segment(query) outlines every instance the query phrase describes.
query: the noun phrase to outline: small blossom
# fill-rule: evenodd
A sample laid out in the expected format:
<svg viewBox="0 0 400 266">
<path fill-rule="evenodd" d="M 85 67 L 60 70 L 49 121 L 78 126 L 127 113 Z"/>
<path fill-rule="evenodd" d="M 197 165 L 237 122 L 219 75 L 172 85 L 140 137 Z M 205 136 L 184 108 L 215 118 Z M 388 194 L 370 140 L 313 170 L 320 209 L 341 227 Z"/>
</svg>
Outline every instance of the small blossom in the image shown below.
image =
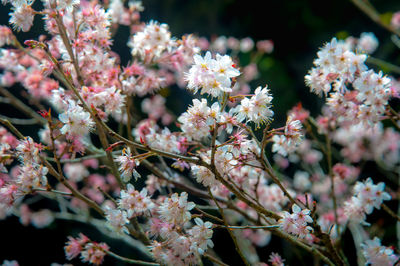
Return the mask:
<svg viewBox="0 0 400 266">
<path fill-rule="evenodd" d="M 400 29 L 400 11 L 395 12 L 392 16 L 391 23 L 391 25 L 397 29 Z"/>
<path fill-rule="evenodd" d="M 211 240 L 213 234 L 212 227 L 212 223 L 208 222 L 205 222 L 199 218 L 195 218 L 194 220 L 196 224 L 195 226 L 190 229 L 189 233 L 193 238 L 193 239 L 196 244 L 199 253 L 202 254 L 206 251 L 208 247 L 212 248 L 214 245 L 212 241 Z"/>
<path fill-rule="evenodd" d="M 301 238 L 305 238 L 312 232 L 312 228 L 306 224 L 312 223 L 313 219 L 309 215 L 311 210 L 305 209 L 301 210 L 301 208 L 295 204 L 293 204 L 292 209 L 292 214 L 285 211 L 282 214 L 283 218 L 278 221 L 283 231 L 297 236 Z"/>
<path fill-rule="evenodd" d="M 205 167 L 196 165 L 192 165 L 191 168 L 193 174 L 196 179 L 197 182 L 201 183 L 205 186 L 207 187 L 211 187 L 211 188 L 217 185 L 218 185 L 218 181 L 216 180 L 214 175 L 210 170 Z"/>
<path fill-rule="evenodd" d="M 215 103 L 210 109 L 207 104 L 207 100 L 203 98 L 200 102 L 198 99 L 193 99 L 193 105 L 188 108 L 187 112 L 183 113 L 178 119 L 181 124 L 181 130 L 186 133 L 184 134 L 191 139 L 198 140 L 208 136 L 210 131 L 210 126 L 214 124 L 216 117 L 212 117 L 212 113 L 218 114 L 219 110 L 219 104 Z"/>
<path fill-rule="evenodd" d="M 105 250 L 106 251 L 110 250 L 109 249 L 108 245 L 104 243 L 89 243 L 85 245 L 84 249 L 81 253 L 81 258 L 83 262 L 87 262 L 91 263 L 95 265 L 101 265 L 103 261 L 106 254 Z"/>
<path fill-rule="evenodd" d="M 118 209 L 114 209 L 108 206 L 106 206 L 105 210 L 107 222 L 109 226 L 118 232 L 122 232 L 123 231 L 127 233 L 128 233 L 128 229 L 124 226 L 129 223 L 129 221 L 127 217 L 127 213 Z"/>
<path fill-rule="evenodd" d="M 380 209 L 380 207 L 384 200 L 390 200 L 391 196 L 386 192 L 384 191 L 385 183 L 381 182 L 375 185 L 370 177 L 366 181 L 362 182 L 357 182 L 354 187 L 354 196 L 349 200 L 345 202 L 344 212 L 349 219 L 354 222 L 360 222 L 366 225 L 369 224 L 365 222 L 366 214 L 371 214 L 374 208 Z"/>
<path fill-rule="evenodd" d="M 124 182 L 129 182 L 132 176 L 132 174 L 135 178 L 136 181 L 140 176 L 140 175 L 136 170 L 135 168 L 139 165 L 139 161 L 137 160 L 133 157 L 129 147 L 128 148 L 124 148 L 122 152 L 122 155 L 116 158 L 116 160 L 120 165 L 119 171 L 122 173 L 122 177 Z"/>
<path fill-rule="evenodd" d="M 6 26 L 0 26 L 0 47 L 2 47 L 5 45 L 10 45 L 14 43 L 15 37 L 12 32 L 10 28 Z"/>
<path fill-rule="evenodd" d="M 273 266 L 284 266 L 284 261 L 286 260 L 282 259 L 282 257 L 277 253 L 271 253 L 269 257 L 269 260 L 268 260 L 271 264 Z"/>
<path fill-rule="evenodd" d="M 72 11 L 75 6 L 79 6 L 80 2 L 80 0 L 58 0 L 57 3 L 57 8 L 62 9 L 64 9 L 68 11 L 68 12 L 72 12 Z"/>
<path fill-rule="evenodd" d="M 70 100 L 68 106 L 68 110 L 58 116 L 60 120 L 64 125 L 60 130 L 62 134 L 66 134 L 69 136 L 83 136 L 88 134 L 94 127 L 94 123 L 90 117 L 89 113 L 83 110 L 83 108 L 75 103 L 74 101 Z"/>
<path fill-rule="evenodd" d="M 188 82 L 188 89 L 192 90 L 195 94 L 201 88 L 201 94 L 205 93 L 209 94 L 213 97 L 218 97 L 223 95 L 223 93 L 232 91 L 231 84 L 231 79 L 240 75 L 240 72 L 235 68 L 231 58 L 225 54 L 224 56 L 217 54 L 215 59 L 213 59 L 210 52 L 207 52 L 203 58 L 199 55 L 194 55 L 194 64 L 186 75 L 186 79 Z"/>
<path fill-rule="evenodd" d="M 196 204 L 187 201 L 188 194 L 186 192 L 182 192 L 180 196 L 175 192 L 170 198 L 166 198 L 160 206 L 158 210 L 162 219 L 167 222 L 173 224 L 182 225 L 189 221 L 191 218 L 190 210 L 194 208 Z"/>
<path fill-rule="evenodd" d="M 237 115 L 237 119 L 240 121 L 246 120 L 246 122 L 251 121 L 255 123 L 258 127 L 261 124 L 268 123 L 270 122 L 274 113 L 270 108 L 273 97 L 271 96 L 267 87 L 262 88 L 260 85 L 255 91 L 255 95 L 250 98 L 251 99 L 245 98 L 242 100 L 240 105 L 235 108 Z"/>
<path fill-rule="evenodd" d="M 167 51 L 171 51 L 171 47 L 175 47 L 175 41 L 171 38 L 171 34 L 167 24 L 160 24 L 157 22 L 152 21 L 146 25 L 143 31 L 137 32 L 131 39 L 128 44 L 132 49 L 132 55 L 139 55 L 143 59 L 150 59 L 150 60 L 159 58 L 163 52 Z"/>
<path fill-rule="evenodd" d="M 394 254 L 393 249 L 386 247 L 381 245 L 381 242 L 379 238 L 376 237 L 372 240 L 368 240 L 364 242 L 366 243 L 361 244 L 362 251 L 365 258 L 366 258 L 367 262 L 366 264 L 370 264 L 373 266 L 392 266 L 398 261 L 399 257 L 398 255 Z"/>
<path fill-rule="evenodd" d="M 377 48 L 379 44 L 378 40 L 374 34 L 370 32 L 371 33 L 364 33 L 366 32 L 362 33 L 359 40 L 358 39 L 357 49 L 358 49 L 362 52 L 364 52 L 368 54 L 372 54 Z"/>
<path fill-rule="evenodd" d="M 70 236 L 68 238 L 68 242 L 66 242 L 66 246 L 64 248 L 67 260 L 71 260 L 76 257 L 82 252 L 84 245 L 89 242 L 89 240 L 84 234 L 80 233 L 79 238 L 74 238 Z"/>
<path fill-rule="evenodd" d="M 293 116 L 288 116 L 284 131 L 286 138 L 290 141 L 288 142 L 292 142 L 295 144 L 289 144 L 292 145 L 297 146 L 303 136 L 302 129 L 302 125 L 300 121 L 301 120 L 295 120 Z"/>
<path fill-rule="evenodd" d="M 13 11 L 10 15 L 11 16 L 9 22 L 13 25 L 14 29 L 18 31 L 23 30 L 21 31 L 25 32 L 29 31 L 33 24 L 34 16 L 34 11 L 31 7 L 32 1 L 30 0 L 24 0 L 22 1 L 14 1 L 17 2 L 22 2 L 18 6 L 14 6 Z"/>
<path fill-rule="evenodd" d="M 126 210 L 128 219 L 145 213 L 149 213 L 155 206 L 151 199 L 147 195 L 147 189 L 143 188 L 140 192 L 135 189 L 132 184 L 128 184 L 126 190 L 122 190 L 121 193 L 120 199 L 118 203 L 119 208 Z"/>
</svg>

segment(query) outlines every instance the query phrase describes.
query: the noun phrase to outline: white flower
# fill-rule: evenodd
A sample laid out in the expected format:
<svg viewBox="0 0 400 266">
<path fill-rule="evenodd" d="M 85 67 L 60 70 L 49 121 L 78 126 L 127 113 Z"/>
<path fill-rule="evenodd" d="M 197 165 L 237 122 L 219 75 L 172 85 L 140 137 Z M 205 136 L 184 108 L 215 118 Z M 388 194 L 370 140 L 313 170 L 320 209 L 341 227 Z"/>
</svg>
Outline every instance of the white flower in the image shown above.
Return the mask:
<svg viewBox="0 0 400 266">
<path fill-rule="evenodd" d="M 194 220 L 196 224 L 196 225 L 191 228 L 189 232 L 189 233 L 192 237 L 197 247 L 197 251 L 201 254 L 202 254 L 206 251 L 208 247 L 212 248 L 214 245 L 211 239 L 213 234 L 212 227 L 212 223 L 210 222 L 205 222 L 199 218 L 195 218 Z"/>
<path fill-rule="evenodd" d="M 19 168 L 20 173 L 17 177 L 16 183 L 18 184 L 20 190 L 24 192 L 30 192 L 33 188 L 38 187 L 46 187 L 47 185 L 47 180 L 46 176 L 48 171 L 48 169 L 42 165 L 36 164 L 26 164 Z"/>
<path fill-rule="evenodd" d="M 133 174 L 134 178 L 135 176 L 135 180 L 140 177 L 141 177 L 139 173 L 137 172 L 135 168 L 139 165 L 139 161 L 135 159 L 132 155 L 129 147 L 123 149 L 122 154 L 123 155 L 119 156 L 115 159 L 120 165 L 119 171 L 121 172 L 121 176 L 124 182 L 129 182 Z"/>
<path fill-rule="evenodd" d="M 118 205 L 120 209 L 126 210 L 128 219 L 142 214 L 149 213 L 155 206 L 151 199 L 147 195 L 147 189 L 143 188 L 140 192 L 135 189 L 132 184 L 128 184 L 126 190 L 121 190 L 120 200 L 118 201 Z"/>
<path fill-rule="evenodd" d="M 175 41 L 171 38 L 171 34 L 167 24 L 160 24 L 157 22 L 152 21 L 141 31 L 136 33 L 129 42 L 127 45 L 133 49 L 131 51 L 132 55 L 139 55 L 143 59 L 147 58 L 151 60 L 156 59 L 160 57 L 164 51 L 171 51 L 172 48 L 176 46 Z"/>
<path fill-rule="evenodd" d="M 160 206 L 158 210 L 160 214 L 161 219 L 170 224 L 182 225 L 189 221 L 191 218 L 190 210 L 194 208 L 196 204 L 187 201 L 188 194 L 186 192 L 182 192 L 180 196 L 175 192 L 170 198 L 166 198 Z"/>
<path fill-rule="evenodd" d="M 181 125 L 181 129 L 190 139 L 199 140 L 210 135 L 210 126 L 213 125 L 216 118 L 219 113 L 219 106 L 217 102 L 212 108 L 208 107 L 206 99 L 202 98 L 200 102 L 198 99 L 193 99 L 193 105 L 188 108 L 187 112 L 183 113 L 178 119 Z"/>
<path fill-rule="evenodd" d="M 292 214 L 285 211 L 282 214 L 283 218 L 278 221 L 283 231 L 297 236 L 301 238 L 305 238 L 309 236 L 312 231 L 311 227 L 306 224 L 312 223 L 313 219 L 309 215 L 311 210 L 305 209 L 301 210 L 301 208 L 295 204 L 293 204 L 292 209 Z"/>
<path fill-rule="evenodd" d="M 361 200 L 367 214 L 372 213 L 374 207 L 379 209 L 384 200 L 390 200 L 391 196 L 386 192 L 384 191 L 385 183 L 381 182 L 374 186 L 372 179 L 368 178 L 365 182 L 357 182 L 354 188 L 354 192 L 357 197 Z"/>
<path fill-rule="evenodd" d="M 40 146 L 35 143 L 31 137 L 27 137 L 23 140 L 21 140 L 16 148 L 19 160 L 25 164 L 36 164 L 40 162 L 40 161 L 39 155 L 40 151 L 38 147 Z"/>
<path fill-rule="evenodd" d="M 107 223 L 110 227 L 118 232 L 123 232 L 121 231 L 128 233 L 128 229 L 124 226 L 129 223 L 129 220 L 128 220 L 126 211 L 123 211 L 119 209 L 115 209 L 108 206 L 106 206 L 105 211 Z"/>
<path fill-rule="evenodd" d="M 311 188 L 312 184 L 310 181 L 309 177 L 309 173 L 304 171 L 296 171 L 293 182 L 295 188 L 300 190 L 305 191 Z"/>
<path fill-rule="evenodd" d="M 60 130 L 62 134 L 65 134 L 73 136 L 83 136 L 88 134 L 94 127 L 94 123 L 90 117 L 90 115 L 88 112 L 84 111 L 82 107 L 78 105 L 73 101 L 69 100 L 68 108 L 66 112 L 59 115 L 60 121 L 65 124 Z"/>
<path fill-rule="evenodd" d="M 25 32 L 29 31 L 29 30 L 33 24 L 34 16 L 34 11 L 31 7 L 32 1 L 28 1 L 24 0 L 26 1 L 9 1 L 14 4 L 13 11 L 10 15 L 11 16 L 9 22 L 13 25 L 14 29 L 18 31 L 21 30 Z"/>
<path fill-rule="evenodd" d="M 381 245 L 381 242 L 379 238 L 376 237 L 372 240 L 368 240 L 364 242 L 366 243 L 361 244 L 362 251 L 367 261 L 366 264 L 370 264 L 373 266 L 393 266 L 399 258 L 400 257 L 395 254 L 394 255 L 393 249 Z"/>
<path fill-rule="evenodd" d="M 379 44 L 379 42 L 375 35 L 371 32 L 368 33 L 364 32 L 362 33 L 361 34 L 359 41 L 358 39 L 357 49 L 361 51 L 361 52 L 365 52 L 368 54 L 372 54 L 377 48 Z"/>
<path fill-rule="evenodd" d="M 205 186 L 207 187 L 211 187 L 211 188 L 217 185 L 218 185 L 218 181 L 215 178 L 214 174 L 209 170 L 205 167 L 196 165 L 191 165 L 191 170 L 197 182 L 201 183 Z"/>
<path fill-rule="evenodd" d="M 222 96 L 224 92 L 232 92 L 231 83 L 232 83 L 231 79 L 240 75 L 240 72 L 235 68 L 231 58 L 226 55 L 222 56 L 218 54 L 216 55 L 216 59 L 213 59 L 210 52 L 207 52 L 203 58 L 199 55 L 194 55 L 194 63 L 186 75 L 186 79 L 188 82 L 188 89 L 192 90 L 195 94 L 201 88 L 201 94 L 207 93 L 214 97 Z"/>
<path fill-rule="evenodd" d="M 250 98 L 251 99 L 245 98 L 242 100 L 240 105 L 235 108 L 237 115 L 238 122 L 246 119 L 246 122 L 251 121 L 255 123 L 258 127 L 261 124 L 270 122 L 274 113 L 270 108 L 271 106 L 271 102 L 273 98 L 269 93 L 267 86 L 263 88 L 260 85 L 255 91 L 255 95 Z"/>
<path fill-rule="evenodd" d="M 390 200 L 391 196 L 386 192 L 384 192 L 385 183 L 381 182 L 375 185 L 370 177 L 366 181 L 362 182 L 357 182 L 354 187 L 354 196 L 349 200 L 345 202 L 344 211 L 349 220 L 355 222 L 359 222 L 365 225 L 370 225 L 365 222 L 366 214 L 371 214 L 374 208 L 380 209 L 380 207 L 384 200 Z"/>
<path fill-rule="evenodd" d="M 283 135 L 274 135 L 272 138 L 273 144 L 272 148 L 272 152 L 277 153 L 283 156 L 287 156 L 287 155 L 292 153 L 296 150 L 297 146 L 297 143 L 292 141 L 291 141 Z"/>
<path fill-rule="evenodd" d="M 98 97 L 103 99 L 104 101 L 104 105 L 106 113 L 117 114 L 121 114 L 122 109 L 125 105 L 125 100 L 126 96 L 121 94 L 119 90 L 114 86 L 113 87 L 105 89 L 103 92 L 99 93 Z"/>
<path fill-rule="evenodd" d="M 57 8 L 60 9 L 64 9 L 68 11 L 68 12 L 72 12 L 74 7 L 80 5 L 80 0 L 57 0 Z"/>
</svg>

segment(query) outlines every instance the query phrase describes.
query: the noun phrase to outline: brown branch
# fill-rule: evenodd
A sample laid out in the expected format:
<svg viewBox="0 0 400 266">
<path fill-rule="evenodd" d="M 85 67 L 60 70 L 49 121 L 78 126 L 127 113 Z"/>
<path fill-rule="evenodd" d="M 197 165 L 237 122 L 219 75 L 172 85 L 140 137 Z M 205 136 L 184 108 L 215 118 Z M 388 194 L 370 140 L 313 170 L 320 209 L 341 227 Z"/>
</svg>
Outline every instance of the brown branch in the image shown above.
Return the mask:
<svg viewBox="0 0 400 266">
<path fill-rule="evenodd" d="M 383 204 L 381 205 L 384 211 L 387 212 L 387 213 L 398 221 L 400 222 L 400 217 L 394 212 L 385 204 Z"/>
<path fill-rule="evenodd" d="M 394 28 L 389 24 L 385 23 L 381 18 L 381 16 L 377 10 L 372 6 L 368 0 L 351 0 L 353 3 L 355 5 L 363 12 L 372 20 L 379 25 L 394 34 L 400 37 L 400 32 Z"/>
<path fill-rule="evenodd" d="M 154 266 L 158 266 L 161 264 L 156 263 L 143 261 L 139 260 L 132 259 L 121 256 L 111 251 L 104 249 L 103 251 L 107 254 L 117 259 L 130 264 L 143 265 Z"/>
<path fill-rule="evenodd" d="M 242 252 L 238 243 L 236 237 L 232 231 L 228 229 L 228 232 L 230 235 L 234 243 L 237 253 L 239 254 L 245 265 L 250 266 L 250 264 L 247 260 L 247 259 Z M 229 228 L 229 226 L 226 218 L 224 212 L 223 208 L 221 208 L 217 200 L 215 200 L 210 189 L 209 188 L 209 193 L 211 197 L 214 201 L 219 210 L 224 222 L 225 226 L 228 228 Z"/>
<path fill-rule="evenodd" d="M 31 117 L 41 124 L 43 124 L 42 125 L 47 123 L 46 119 L 45 119 L 41 116 L 35 111 L 31 108 L 25 104 L 20 100 L 12 94 L 6 89 L 2 87 L 0 87 L 0 93 L 4 96 L 8 98 L 11 104 L 24 113 L 30 117 Z"/>
</svg>

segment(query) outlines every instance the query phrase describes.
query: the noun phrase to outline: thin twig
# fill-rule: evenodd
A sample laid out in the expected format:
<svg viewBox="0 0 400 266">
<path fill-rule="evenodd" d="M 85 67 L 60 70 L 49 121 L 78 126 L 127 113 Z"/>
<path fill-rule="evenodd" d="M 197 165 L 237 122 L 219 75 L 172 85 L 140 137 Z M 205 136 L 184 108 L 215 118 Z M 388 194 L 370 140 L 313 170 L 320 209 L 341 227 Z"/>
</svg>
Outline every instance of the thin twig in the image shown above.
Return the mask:
<svg viewBox="0 0 400 266">
<path fill-rule="evenodd" d="M 239 254 L 245 265 L 250 266 L 250 264 L 247 260 L 247 259 L 242 252 L 239 245 L 237 241 L 237 239 L 233 232 L 231 230 L 227 230 L 230 235 L 234 243 L 237 253 Z M 223 208 L 221 208 L 217 200 L 215 200 L 210 189 L 209 188 L 209 193 L 211 197 L 214 201 L 219 210 L 224 222 L 225 226 L 229 228 L 229 226 L 225 216 Z"/>
<path fill-rule="evenodd" d="M 400 32 L 394 28 L 389 24 L 385 23 L 381 18 L 381 16 L 377 10 L 372 6 L 368 0 L 351 0 L 352 2 L 372 20 L 379 25 L 389 31 L 398 36 L 400 36 Z"/>
<path fill-rule="evenodd" d="M 206 253 L 202 255 L 204 256 L 204 257 L 213 262 L 219 265 L 224 266 L 229 266 L 229 265 L 224 263 L 213 256 L 212 256 L 209 254 Z"/>
<path fill-rule="evenodd" d="M 73 196 L 73 194 L 71 193 L 66 192 L 52 189 L 49 190 L 41 188 L 35 188 L 31 190 L 33 191 L 31 192 L 45 192 L 59 194 L 65 196 Z"/>
<path fill-rule="evenodd" d="M 32 125 L 37 124 L 37 120 L 33 118 L 29 119 L 13 118 L 8 117 L 3 115 L 0 115 L 0 119 L 1 118 L 5 120 L 9 120 L 12 124 L 19 125 Z"/>
<path fill-rule="evenodd" d="M 380 205 L 382 206 L 383 210 L 387 212 L 387 213 L 398 221 L 400 222 L 400 217 L 394 212 L 385 204 Z"/>
<path fill-rule="evenodd" d="M 41 116 L 35 111 L 31 108 L 25 104 L 20 100 L 12 94 L 6 89 L 2 87 L 0 87 L 0 92 L 1 94 L 9 99 L 11 104 L 15 106 L 18 109 L 30 117 L 31 117 L 36 120 L 41 124 L 45 124 L 47 123 L 46 119 L 45 119 Z"/>
<path fill-rule="evenodd" d="M 381 59 L 375 58 L 371 56 L 368 56 L 367 61 L 365 62 L 381 67 L 379 68 L 388 69 L 390 73 L 391 72 L 393 73 L 400 74 L 400 67 L 391 63 L 385 61 Z"/>
<path fill-rule="evenodd" d="M 332 165 L 331 141 L 327 133 L 326 136 L 326 157 L 328 165 L 328 170 L 331 183 L 331 193 L 333 205 L 334 212 L 334 216 L 336 227 L 336 232 L 338 236 L 339 239 L 340 237 L 340 230 L 338 221 L 337 206 L 337 201 L 335 192 L 335 188 L 334 175 Z"/>
<path fill-rule="evenodd" d="M 204 211 L 199 208 L 195 207 L 195 210 L 199 212 L 205 216 L 214 220 L 218 222 L 223 223 L 223 220 L 219 218 Z"/>
<path fill-rule="evenodd" d="M 219 227 L 229 229 L 275 229 L 281 227 L 278 225 L 271 225 L 257 226 L 253 225 L 237 226 L 227 225 L 229 226 L 220 225 L 216 225 L 213 227 Z"/>
<path fill-rule="evenodd" d="M 130 264 L 143 265 L 155 266 L 159 266 L 161 264 L 156 263 L 143 261 L 139 260 L 132 259 L 121 256 L 113 252 L 108 250 L 104 250 L 104 252 L 113 257 L 117 259 L 125 262 Z"/>
</svg>

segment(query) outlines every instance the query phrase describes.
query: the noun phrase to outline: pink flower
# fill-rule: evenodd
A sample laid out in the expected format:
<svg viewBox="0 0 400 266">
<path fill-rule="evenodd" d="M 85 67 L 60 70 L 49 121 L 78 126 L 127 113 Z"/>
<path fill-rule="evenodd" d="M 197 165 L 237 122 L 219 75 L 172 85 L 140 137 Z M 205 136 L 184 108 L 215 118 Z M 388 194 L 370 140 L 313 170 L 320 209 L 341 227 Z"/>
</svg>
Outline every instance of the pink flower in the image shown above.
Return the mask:
<svg viewBox="0 0 400 266">
<path fill-rule="evenodd" d="M 400 27 L 400 11 L 396 12 L 392 15 L 391 23 L 394 28 L 399 29 Z"/>
<path fill-rule="evenodd" d="M 282 259 L 282 257 L 277 253 L 271 253 L 269 257 L 269 262 L 270 262 L 272 266 L 284 266 L 284 261 L 286 260 Z"/>
<path fill-rule="evenodd" d="M 139 165 L 139 161 L 133 157 L 129 147 L 128 148 L 124 148 L 122 152 L 122 155 L 117 157 L 116 160 L 120 165 L 119 171 L 121 172 L 121 175 L 124 182 L 129 182 L 132 176 L 134 176 L 136 181 L 140 176 L 140 175 L 136 170 L 135 168 Z"/>
<path fill-rule="evenodd" d="M 83 246 L 87 244 L 89 241 L 89 240 L 84 234 L 80 233 L 79 238 L 74 238 L 70 236 L 68 238 L 68 242 L 66 242 L 66 246 L 64 248 L 66 254 L 66 258 L 69 260 L 71 260 L 79 255 L 83 249 Z"/>
<path fill-rule="evenodd" d="M 104 243 L 98 243 L 92 242 L 85 245 L 84 249 L 81 253 L 81 258 L 83 262 L 88 262 L 97 265 L 103 264 L 102 263 L 106 254 L 105 250 L 106 251 L 110 250 L 109 249 L 108 245 Z"/>
<path fill-rule="evenodd" d="M 132 184 L 128 184 L 126 190 L 121 190 L 121 197 L 118 203 L 119 208 L 126 210 L 128 219 L 145 213 L 150 214 L 151 211 L 155 206 L 151 199 L 147 195 L 147 189 L 143 188 L 140 192 L 135 189 Z"/>
<path fill-rule="evenodd" d="M 302 209 L 294 203 L 292 209 L 292 214 L 285 211 L 282 214 L 283 218 L 278 221 L 283 231 L 297 236 L 300 238 L 305 238 L 309 236 L 312 231 L 311 227 L 306 224 L 312 223 L 313 219 L 309 215 L 311 210 L 306 209 Z"/>
<path fill-rule="evenodd" d="M 263 41 L 258 41 L 256 44 L 258 50 L 262 52 L 267 53 L 267 54 L 272 53 L 272 52 L 274 48 L 274 44 L 272 40 L 261 40 Z"/>
<path fill-rule="evenodd" d="M 6 26 L 2 26 L 1 24 L 0 29 L 0 47 L 4 46 L 5 45 L 11 45 L 14 41 L 15 37 L 12 32 L 10 28 Z"/>
<path fill-rule="evenodd" d="M 188 202 L 187 199 L 188 195 L 186 192 L 182 192 L 180 196 L 175 192 L 170 198 L 166 198 L 163 203 L 159 206 L 158 211 L 162 220 L 166 221 L 166 222 L 178 225 L 183 225 L 191 219 L 191 215 L 190 211 L 196 206 L 193 202 Z"/>
<path fill-rule="evenodd" d="M 399 257 L 398 255 L 394 254 L 393 249 L 386 247 L 381 245 L 381 242 L 379 238 L 376 237 L 372 240 L 368 240 L 364 242 L 366 243 L 361 244 L 361 247 L 364 255 L 367 261 L 367 264 L 383 266 L 392 266 L 398 261 Z"/>
</svg>

